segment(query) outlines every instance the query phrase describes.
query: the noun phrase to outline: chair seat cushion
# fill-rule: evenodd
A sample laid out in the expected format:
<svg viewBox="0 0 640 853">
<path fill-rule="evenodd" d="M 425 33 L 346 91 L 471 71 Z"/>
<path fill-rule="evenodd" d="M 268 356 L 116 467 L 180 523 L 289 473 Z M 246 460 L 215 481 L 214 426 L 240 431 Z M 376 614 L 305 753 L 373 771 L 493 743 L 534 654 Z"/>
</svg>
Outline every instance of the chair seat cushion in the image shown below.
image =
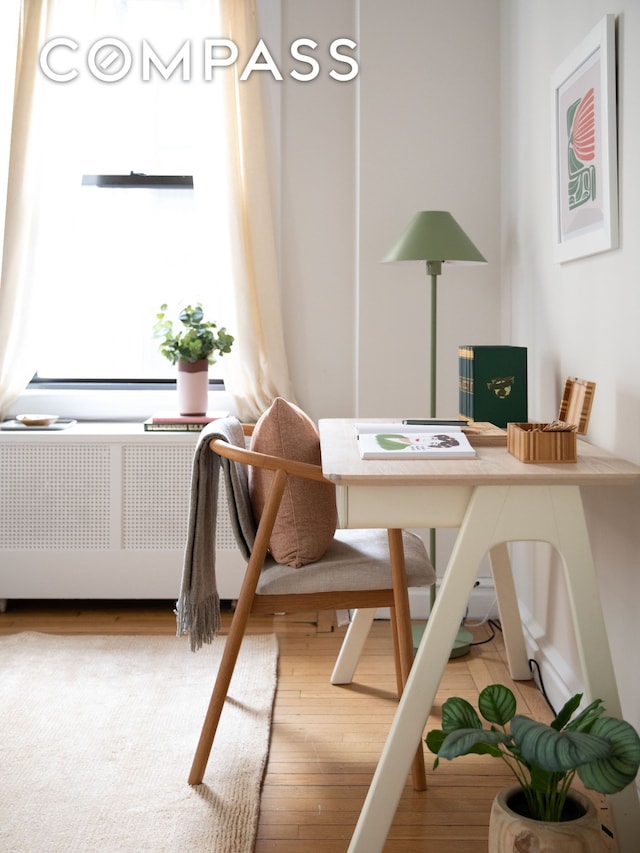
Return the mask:
<svg viewBox="0 0 640 853">
<path fill-rule="evenodd" d="M 345 590 L 391 589 L 392 582 L 387 531 L 368 529 L 336 530 L 334 539 L 322 558 L 310 565 L 295 569 L 270 561 L 266 563 L 257 586 L 257 594 L 262 595 L 314 593 Z M 403 536 L 408 587 L 428 586 L 435 582 L 435 574 L 422 539 L 415 534 L 405 531 Z"/>
<path fill-rule="evenodd" d="M 323 556 L 333 537 L 337 522 L 335 491 L 333 484 L 289 476 L 269 543 L 270 553 L 277 562 L 294 567 L 299 567 L 316 561 Z M 276 398 L 270 407 L 259 419 L 252 436 L 251 450 L 287 459 L 319 465 L 321 460 L 319 436 L 312 420 L 299 408 L 281 398 Z M 274 475 L 272 471 L 252 466 L 249 475 L 249 490 L 255 521 L 260 520 Z"/>
</svg>

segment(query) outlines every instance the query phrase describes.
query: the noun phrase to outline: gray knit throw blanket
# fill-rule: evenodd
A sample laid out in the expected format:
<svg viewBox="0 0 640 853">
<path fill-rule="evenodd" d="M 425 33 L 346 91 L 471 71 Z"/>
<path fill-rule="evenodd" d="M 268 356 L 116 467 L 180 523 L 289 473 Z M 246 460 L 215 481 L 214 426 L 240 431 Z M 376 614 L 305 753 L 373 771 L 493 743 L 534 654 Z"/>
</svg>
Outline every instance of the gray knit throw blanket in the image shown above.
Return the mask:
<svg viewBox="0 0 640 853">
<path fill-rule="evenodd" d="M 213 439 L 220 439 L 241 447 L 246 445 L 241 423 L 236 418 L 230 417 L 213 421 L 202 430 L 193 458 L 188 526 L 180 594 L 176 605 L 177 635 L 189 634 L 191 651 L 196 651 L 205 643 L 212 643 L 220 629 L 220 604 L 215 575 L 215 543 L 220 467 L 223 471 L 231 523 L 238 546 L 245 559 L 249 558 L 255 538 L 255 525 L 249 497 L 247 466 L 237 464 L 216 454 L 208 446 Z"/>
</svg>

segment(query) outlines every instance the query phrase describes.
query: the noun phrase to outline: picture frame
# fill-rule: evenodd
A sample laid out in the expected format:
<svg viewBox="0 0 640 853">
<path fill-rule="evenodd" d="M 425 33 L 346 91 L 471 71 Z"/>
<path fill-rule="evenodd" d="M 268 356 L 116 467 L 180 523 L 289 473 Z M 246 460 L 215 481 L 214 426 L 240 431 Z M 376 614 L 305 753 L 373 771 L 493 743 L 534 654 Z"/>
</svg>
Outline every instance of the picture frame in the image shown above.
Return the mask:
<svg viewBox="0 0 640 853">
<path fill-rule="evenodd" d="M 615 40 L 615 15 L 608 13 L 552 75 L 553 180 L 554 260 L 560 263 L 618 248 L 617 126 Z"/>
</svg>

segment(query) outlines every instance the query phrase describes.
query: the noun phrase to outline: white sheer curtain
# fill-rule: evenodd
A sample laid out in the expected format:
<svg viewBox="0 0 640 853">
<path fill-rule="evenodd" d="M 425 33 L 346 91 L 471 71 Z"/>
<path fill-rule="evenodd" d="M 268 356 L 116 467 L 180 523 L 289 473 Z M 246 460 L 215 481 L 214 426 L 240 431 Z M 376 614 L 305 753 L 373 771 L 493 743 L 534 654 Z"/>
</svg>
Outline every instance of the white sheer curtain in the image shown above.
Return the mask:
<svg viewBox="0 0 640 853">
<path fill-rule="evenodd" d="M 220 250 L 206 252 L 202 272 L 214 282 L 223 274 L 233 292 L 233 323 L 224 321 L 236 338 L 232 353 L 220 361 L 239 418 L 254 421 L 277 395 L 294 400 L 285 351 L 275 227 L 270 186 L 271 177 L 266 148 L 260 73 L 253 73 L 247 81 L 239 81 L 242 66 L 215 70 L 218 87 L 197 78 L 203 74 L 200 63 L 193 61 L 191 82 L 200 88 L 198 103 L 204 118 L 200 162 L 194 171 L 194 186 L 212 215 L 204 223 L 204 228 L 227 229 L 229 256 L 221 272 Z M 43 102 L 38 53 L 47 38 L 47 22 L 73 21 L 73 35 L 84 30 L 93 15 L 102 17 L 120 6 L 118 0 L 22 0 L 3 261 L 0 285 L 0 414 L 5 412 L 27 384 L 37 367 L 34 348 L 29 341 L 39 326 L 32 321 L 35 296 L 34 253 L 38 213 L 44 218 L 52 206 L 44 204 L 38 166 L 47 166 L 47 194 L 53 197 L 73 163 L 79 140 L 75 139 L 53 158 L 52 148 L 38 131 L 38 125 L 52 108 Z M 250 56 L 258 40 L 255 0 L 188 0 L 187 9 L 205 16 L 191 37 L 196 51 L 203 49 L 198 36 L 227 37 L 238 45 L 240 58 Z M 215 126 L 211 103 L 222 86 L 226 118 L 225 127 Z M 226 133 L 226 143 L 221 149 L 226 161 L 222 170 L 210 163 L 216 156 L 207 141 Z M 219 216 L 222 199 L 226 216 Z"/>
<path fill-rule="evenodd" d="M 229 161 L 227 198 L 236 322 L 236 340 L 231 355 L 224 358 L 226 384 L 235 401 L 238 416 L 244 420 L 255 419 L 278 395 L 294 401 L 285 348 L 275 228 L 268 161 L 265 145 L 265 125 L 260 73 L 253 73 L 246 82 L 239 80 L 242 69 L 237 64 L 224 72 Z M 224 37 L 231 39 L 238 46 L 240 57 L 249 57 L 258 41 L 255 0 L 219 0 Z"/>
<path fill-rule="evenodd" d="M 7 185 L 6 211 L 0 279 L 0 418 L 30 381 L 36 368 L 32 336 L 34 332 L 30 317 L 36 295 L 33 271 L 33 243 L 38 225 L 38 193 L 40 176 L 38 150 L 39 141 L 38 126 L 39 102 L 42 95 L 38 63 L 39 48 L 45 41 L 48 6 L 47 0 L 22 0 L 18 32 L 16 75 Z"/>
</svg>

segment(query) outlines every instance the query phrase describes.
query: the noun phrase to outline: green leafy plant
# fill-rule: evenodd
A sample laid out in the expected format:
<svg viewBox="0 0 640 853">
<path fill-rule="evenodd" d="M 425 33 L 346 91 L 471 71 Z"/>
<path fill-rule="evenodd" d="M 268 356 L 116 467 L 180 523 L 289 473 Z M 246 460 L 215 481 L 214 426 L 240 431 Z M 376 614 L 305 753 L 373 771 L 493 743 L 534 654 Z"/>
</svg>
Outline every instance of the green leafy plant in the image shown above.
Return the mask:
<svg viewBox="0 0 640 853">
<path fill-rule="evenodd" d="M 478 706 L 481 716 L 491 725 L 488 730 L 471 704 L 461 697 L 452 697 L 446 700 L 442 708 L 442 729 L 430 731 L 426 738 L 427 747 L 438 756 L 434 763 L 434 770 L 442 758 L 450 759 L 467 754 L 486 754 L 501 759 L 513 773 L 524 795 L 529 817 L 536 820 L 555 822 L 561 820 L 567 796 L 576 773 L 587 788 L 603 794 L 619 792 L 635 779 L 640 765 L 640 739 L 634 728 L 625 721 L 605 716 L 602 700 L 594 701 L 573 719 L 582 699 L 582 693 L 570 699 L 550 724 L 541 723 L 516 713 L 516 700 L 512 691 L 504 685 L 495 684 L 487 687 L 479 694 Z"/>
<path fill-rule="evenodd" d="M 183 325 L 174 332 L 174 322 L 166 316 L 167 304 L 161 305 L 153 330 L 154 337 L 162 339 L 159 348 L 161 353 L 173 364 L 179 361 L 192 363 L 206 358 L 209 364 L 216 363 L 216 354 L 222 355 L 230 352 L 234 339 L 224 327 L 218 328 L 216 323 L 204 320 L 203 306 L 199 303 L 194 306 L 188 305 L 178 314 L 178 320 Z"/>
</svg>

